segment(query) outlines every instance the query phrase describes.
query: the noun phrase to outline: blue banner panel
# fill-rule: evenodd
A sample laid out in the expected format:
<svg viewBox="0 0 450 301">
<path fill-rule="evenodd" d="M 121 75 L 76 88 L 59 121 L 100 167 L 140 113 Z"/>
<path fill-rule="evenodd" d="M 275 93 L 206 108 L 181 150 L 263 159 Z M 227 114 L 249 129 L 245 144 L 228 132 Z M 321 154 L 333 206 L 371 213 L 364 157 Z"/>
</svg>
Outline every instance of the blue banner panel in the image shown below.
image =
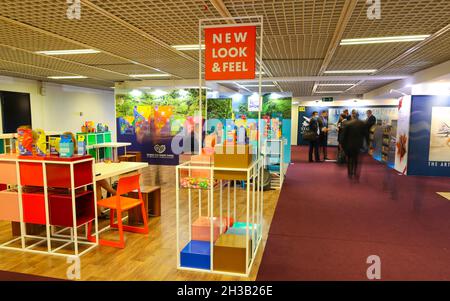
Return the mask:
<svg viewBox="0 0 450 301">
<path fill-rule="evenodd" d="M 446 96 L 413 96 L 412 101 L 410 125 L 410 136 L 408 162 L 408 175 L 433 176 L 450 176 L 450 97 Z"/>
</svg>

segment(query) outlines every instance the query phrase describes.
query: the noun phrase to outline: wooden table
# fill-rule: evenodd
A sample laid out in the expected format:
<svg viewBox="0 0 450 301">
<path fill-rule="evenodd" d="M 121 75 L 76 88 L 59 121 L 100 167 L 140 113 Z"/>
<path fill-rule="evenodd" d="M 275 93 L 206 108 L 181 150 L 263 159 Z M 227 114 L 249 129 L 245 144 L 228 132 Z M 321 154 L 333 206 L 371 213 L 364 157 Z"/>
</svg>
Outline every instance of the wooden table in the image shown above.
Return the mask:
<svg viewBox="0 0 450 301">
<path fill-rule="evenodd" d="M 126 153 L 126 148 L 127 146 L 131 146 L 131 143 L 125 142 L 105 142 L 107 143 L 102 143 L 90 145 L 86 145 L 86 149 L 96 149 L 96 154 L 97 158 L 95 159 L 99 160 L 99 149 L 102 148 L 112 148 L 113 150 L 113 161 L 118 161 L 118 148 L 124 147 L 125 155 Z"/>
<path fill-rule="evenodd" d="M 450 192 L 437 192 L 437 194 L 447 199 L 448 200 L 450 200 Z"/>
<path fill-rule="evenodd" d="M 95 164 L 95 175 L 96 173 L 95 179 L 96 181 L 105 179 L 113 177 L 132 172 L 140 170 L 147 167 L 149 163 L 141 162 L 131 162 L 109 163 L 102 162 Z"/>
</svg>

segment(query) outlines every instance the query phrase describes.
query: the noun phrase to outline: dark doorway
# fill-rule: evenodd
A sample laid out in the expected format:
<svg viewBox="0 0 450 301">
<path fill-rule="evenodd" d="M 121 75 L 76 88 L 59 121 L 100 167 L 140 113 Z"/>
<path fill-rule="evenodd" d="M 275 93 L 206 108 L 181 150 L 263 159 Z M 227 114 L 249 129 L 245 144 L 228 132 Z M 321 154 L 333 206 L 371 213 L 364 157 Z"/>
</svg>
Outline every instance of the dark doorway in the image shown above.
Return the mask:
<svg viewBox="0 0 450 301">
<path fill-rule="evenodd" d="M 2 109 L 2 119 L 3 133 L 15 133 L 18 127 L 25 125 L 32 126 L 31 121 L 31 113 L 30 98 L 30 94 L 26 93 L 8 92 L 4 91 L 0 91 L 0 97 Z"/>
</svg>

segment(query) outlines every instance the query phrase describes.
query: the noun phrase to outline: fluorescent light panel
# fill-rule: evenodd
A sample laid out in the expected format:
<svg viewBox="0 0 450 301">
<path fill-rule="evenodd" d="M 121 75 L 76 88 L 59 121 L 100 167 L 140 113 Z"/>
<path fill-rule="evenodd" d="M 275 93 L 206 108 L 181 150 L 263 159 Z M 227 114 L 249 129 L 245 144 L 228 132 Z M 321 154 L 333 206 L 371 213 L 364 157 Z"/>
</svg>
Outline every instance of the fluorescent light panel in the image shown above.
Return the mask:
<svg viewBox="0 0 450 301">
<path fill-rule="evenodd" d="M 47 78 L 52 79 L 85 79 L 88 77 L 84 76 L 50 76 Z"/>
<path fill-rule="evenodd" d="M 189 44 L 187 45 L 173 45 L 172 47 L 178 50 L 183 51 L 195 50 L 199 50 L 199 45 L 197 44 Z M 203 50 L 205 49 L 205 45 L 202 44 L 201 47 L 202 51 Z"/>
<path fill-rule="evenodd" d="M 156 73 L 152 74 L 131 74 L 128 76 L 135 78 L 142 78 L 159 77 L 168 77 L 172 76 L 170 74 L 162 73 Z"/>
<path fill-rule="evenodd" d="M 331 87 L 336 86 L 352 86 L 356 84 L 339 83 L 335 83 L 337 84 L 318 84 L 317 86 Z"/>
<path fill-rule="evenodd" d="M 326 74 L 368 74 L 373 73 L 377 71 L 377 69 L 366 69 L 362 70 L 330 70 L 323 72 Z"/>
<path fill-rule="evenodd" d="M 100 51 L 92 49 L 76 49 L 72 50 L 58 50 L 44 51 L 40 51 L 34 52 L 38 54 L 51 55 L 69 55 L 88 54 L 92 54 L 99 53 Z"/>
<path fill-rule="evenodd" d="M 346 92 L 344 91 L 317 91 L 314 93 L 323 94 L 336 94 Z"/>
<path fill-rule="evenodd" d="M 424 40 L 430 36 L 431 35 L 412 35 L 408 36 L 400 36 L 384 37 L 368 38 L 342 39 L 340 45 L 344 46 L 345 45 L 359 45 L 368 44 L 387 43 L 410 42 L 420 41 Z"/>
<path fill-rule="evenodd" d="M 261 87 L 276 87 L 276 85 L 270 84 L 262 84 Z M 243 85 L 241 86 L 248 87 L 259 87 L 259 85 Z"/>
</svg>

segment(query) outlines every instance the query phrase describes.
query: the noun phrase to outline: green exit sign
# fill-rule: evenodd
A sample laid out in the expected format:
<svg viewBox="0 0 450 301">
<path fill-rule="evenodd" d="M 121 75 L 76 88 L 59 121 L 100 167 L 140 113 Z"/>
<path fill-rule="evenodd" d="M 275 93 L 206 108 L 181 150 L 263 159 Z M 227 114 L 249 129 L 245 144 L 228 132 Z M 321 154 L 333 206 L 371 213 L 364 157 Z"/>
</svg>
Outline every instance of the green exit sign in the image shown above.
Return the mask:
<svg viewBox="0 0 450 301">
<path fill-rule="evenodd" d="M 334 98 L 332 97 L 324 97 L 323 99 L 322 97 L 322 102 L 333 102 L 334 100 Z"/>
</svg>

